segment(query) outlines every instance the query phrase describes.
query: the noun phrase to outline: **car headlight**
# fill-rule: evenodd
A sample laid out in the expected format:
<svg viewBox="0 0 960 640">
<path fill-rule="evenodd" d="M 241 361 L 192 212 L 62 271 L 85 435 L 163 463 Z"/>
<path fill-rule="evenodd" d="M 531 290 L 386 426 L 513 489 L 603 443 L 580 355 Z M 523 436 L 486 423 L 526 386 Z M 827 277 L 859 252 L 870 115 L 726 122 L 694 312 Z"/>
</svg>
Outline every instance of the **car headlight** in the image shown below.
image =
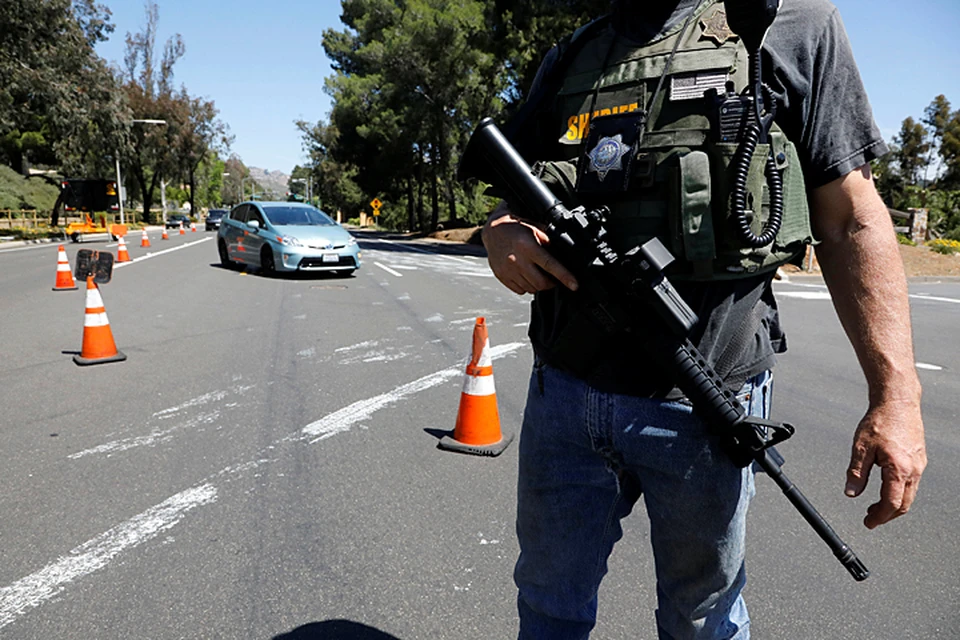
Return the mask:
<svg viewBox="0 0 960 640">
<path fill-rule="evenodd" d="M 304 246 L 298 239 L 292 236 L 277 236 L 277 240 L 284 246 L 296 247 L 300 247 Z"/>
<path fill-rule="evenodd" d="M 350 237 L 346 244 L 348 245 L 346 246 L 351 246 L 357 244 L 357 242 L 355 238 L 354 237 Z"/>
</svg>

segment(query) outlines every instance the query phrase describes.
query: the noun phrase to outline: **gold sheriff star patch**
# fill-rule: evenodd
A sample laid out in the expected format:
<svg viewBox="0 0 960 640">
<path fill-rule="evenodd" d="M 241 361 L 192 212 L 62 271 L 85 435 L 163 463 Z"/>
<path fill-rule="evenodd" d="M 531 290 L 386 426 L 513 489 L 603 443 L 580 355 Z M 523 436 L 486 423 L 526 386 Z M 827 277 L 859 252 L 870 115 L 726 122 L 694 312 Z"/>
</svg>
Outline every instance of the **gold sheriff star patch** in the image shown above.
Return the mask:
<svg viewBox="0 0 960 640">
<path fill-rule="evenodd" d="M 717 45 L 723 45 L 726 41 L 738 37 L 732 31 L 727 23 L 725 10 L 719 7 L 707 18 L 700 18 L 700 25 L 702 29 L 701 39 L 711 39 L 715 41 Z"/>
</svg>

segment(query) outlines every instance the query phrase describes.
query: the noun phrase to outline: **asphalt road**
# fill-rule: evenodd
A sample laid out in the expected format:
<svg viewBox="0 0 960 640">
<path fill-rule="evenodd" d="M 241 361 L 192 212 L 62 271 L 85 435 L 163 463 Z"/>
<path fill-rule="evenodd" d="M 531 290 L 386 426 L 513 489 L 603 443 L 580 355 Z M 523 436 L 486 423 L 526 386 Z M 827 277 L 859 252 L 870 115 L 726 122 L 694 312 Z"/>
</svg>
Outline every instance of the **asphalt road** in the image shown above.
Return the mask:
<svg viewBox="0 0 960 640">
<path fill-rule="evenodd" d="M 4 480 L 0 487 L 0 638 L 193 638 L 469 640 L 516 637 L 513 533 L 517 443 L 495 459 L 438 451 L 436 438 L 453 428 L 473 324 L 478 315 L 488 319 L 502 429 L 514 433 L 519 426 L 532 356 L 525 339 L 528 301 L 499 286 L 478 252 L 448 244 L 399 242 L 373 235 L 362 236 L 364 266 L 352 277 L 267 278 L 219 267 L 212 233 L 197 232 L 161 241 L 157 231 L 148 250 L 130 242 L 132 262 L 119 267 L 101 291 L 117 347 L 129 357 L 125 362 L 80 368 L 71 359 L 82 343 L 85 291 L 54 292 L 57 244 L 0 250 L 0 447 Z M 750 517 L 747 599 L 757 639 L 960 638 L 960 474 L 957 420 L 960 283 L 912 283 L 917 359 L 921 367 L 930 464 L 914 509 L 907 517 L 870 533 L 859 523 L 878 486 L 856 501 L 841 495 L 851 434 L 867 403 L 864 382 L 822 284 L 798 280 L 777 285 L 790 346 L 777 372 L 774 418 L 796 424 L 798 434 L 779 448 L 789 460 L 785 469 L 873 572 L 865 583 L 854 582 L 768 480 L 761 477 Z M 627 521 L 600 596 L 600 619 L 594 639 L 655 638 L 653 569 L 642 508 Z M 72 263 L 80 246 L 66 245 Z"/>
</svg>

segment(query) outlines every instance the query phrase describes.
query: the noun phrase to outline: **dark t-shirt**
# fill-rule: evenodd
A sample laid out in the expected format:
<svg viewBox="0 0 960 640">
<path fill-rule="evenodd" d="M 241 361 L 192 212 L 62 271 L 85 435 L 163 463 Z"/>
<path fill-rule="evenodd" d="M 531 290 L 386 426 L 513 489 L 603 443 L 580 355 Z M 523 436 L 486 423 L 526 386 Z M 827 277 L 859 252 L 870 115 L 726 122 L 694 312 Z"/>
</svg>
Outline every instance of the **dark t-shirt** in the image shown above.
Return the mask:
<svg viewBox="0 0 960 640">
<path fill-rule="evenodd" d="M 808 190 L 824 185 L 888 152 L 873 117 L 839 13 L 829 0 L 791 0 L 783 4 L 765 40 L 762 53 L 763 79 L 777 97 L 776 123 L 797 146 Z M 690 338 L 731 389 L 738 389 L 746 379 L 775 365 L 775 354 L 784 352 L 786 344 L 772 290 L 772 273 L 733 281 L 676 283 L 677 289 L 701 319 Z M 660 373 L 644 366 L 646 358 L 640 345 L 617 342 L 585 376 L 597 388 L 636 395 L 666 396 L 674 385 Z M 677 0 L 657 4 L 638 0 L 620 0 L 613 23 L 620 34 L 640 44 L 674 28 L 699 4 L 696 0 Z M 542 342 L 544 335 L 556 334 L 566 312 L 554 292 L 538 296 L 530 332 L 537 354 L 550 364 L 563 365 L 551 360 L 550 351 Z M 555 48 L 545 57 L 532 89 L 532 94 L 559 57 Z"/>
</svg>

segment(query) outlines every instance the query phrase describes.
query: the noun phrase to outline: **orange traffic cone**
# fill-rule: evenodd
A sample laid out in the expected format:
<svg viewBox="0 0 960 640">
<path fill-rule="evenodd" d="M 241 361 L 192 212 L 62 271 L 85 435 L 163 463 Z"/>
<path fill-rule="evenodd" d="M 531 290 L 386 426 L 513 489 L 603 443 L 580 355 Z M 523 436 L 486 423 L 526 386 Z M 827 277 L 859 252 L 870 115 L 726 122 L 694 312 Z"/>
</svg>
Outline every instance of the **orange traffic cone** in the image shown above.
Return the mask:
<svg viewBox="0 0 960 640">
<path fill-rule="evenodd" d="M 163 227 L 162 236 L 162 240 L 168 240 L 169 238 L 167 230 L 165 226 Z"/>
<path fill-rule="evenodd" d="M 52 290 L 56 291 L 69 290 L 74 290 L 78 289 L 72 275 L 68 258 L 65 249 L 63 245 L 59 245 L 58 252 L 58 261 L 55 285 Z"/>
<path fill-rule="evenodd" d="M 182 221 L 179 224 L 179 235 L 185 235 L 185 232 Z"/>
<path fill-rule="evenodd" d="M 196 226 L 194 222 L 191 222 L 190 224 L 190 228 L 191 232 L 196 232 Z"/>
<path fill-rule="evenodd" d="M 452 437 L 448 435 L 440 439 L 439 448 L 478 455 L 498 456 L 509 444 L 514 436 L 504 436 L 501 432 L 496 397 L 489 340 L 484 317 L 476 319 L 473 336 L 472 357 L 467 366 L 455 427 Z"/>
<path fill-rule="evenodd" d="M 92 277 L 88 275 L 84 328 L 81 353 L 72 357 L 78 365 L 88 365 L 126 360 L 126 356 L 116 348 L 103 303 L 99 290 Z"/>
<path fill-rule="evenodd" d="M 124 237 L 120 235 L 118 243 L 118 252 L 116 262 L 120 263 L 125 262 L 131 261 L 125 242 Z"/>
<path fill-rule="evenodd" d="M 151 245 L 145 228 L 142 229 L 141 247 L 150 247 Z"/>
</svg>

